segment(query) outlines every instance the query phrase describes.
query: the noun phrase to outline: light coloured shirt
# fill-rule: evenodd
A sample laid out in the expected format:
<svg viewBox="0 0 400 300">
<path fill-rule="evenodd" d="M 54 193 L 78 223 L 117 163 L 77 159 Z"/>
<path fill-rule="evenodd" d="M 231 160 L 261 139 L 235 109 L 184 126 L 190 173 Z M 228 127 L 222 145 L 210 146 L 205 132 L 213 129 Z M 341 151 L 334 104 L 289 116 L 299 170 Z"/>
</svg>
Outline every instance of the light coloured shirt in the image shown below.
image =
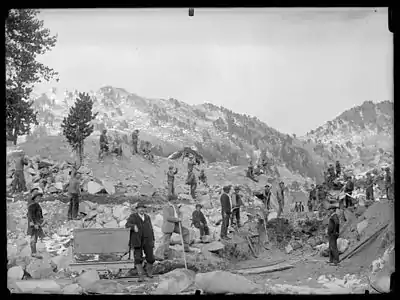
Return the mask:
<svg viewBox="0 0 400 300">
<path fill-rule="evenodd" d="M 177 218 L 178 218 L 177 212 L 174 205 L 172 205 L 172 206 L 174 210 L 174 217 Z"/>
<path fill-rule="evenodd" d="M 145 217 L 144 213 L 143 215 L 139 214 L 138 214 L 139 216 L 143 221 L 144 223 Z"/>
</svg>

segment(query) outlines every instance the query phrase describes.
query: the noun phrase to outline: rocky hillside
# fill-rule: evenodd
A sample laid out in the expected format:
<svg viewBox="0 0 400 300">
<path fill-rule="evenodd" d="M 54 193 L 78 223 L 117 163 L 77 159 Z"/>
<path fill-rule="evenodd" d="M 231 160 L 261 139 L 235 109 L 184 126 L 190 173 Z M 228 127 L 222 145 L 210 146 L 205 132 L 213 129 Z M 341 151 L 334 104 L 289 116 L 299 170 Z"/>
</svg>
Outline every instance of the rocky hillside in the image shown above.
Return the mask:
<svg viewBox="0 0 400 300">
<path fill-rule="evenodd" d="M 168 99 L 149 99 L 130 93 L 123 89 L 107 86 L 94 93 L 90 93 L 95 101 L 94 109 L 100 113 L 95 121 L 95 136 L 104 128 L 125 134 L 125 142 L 129 142 L 131 132 L 136 128 L 141 130 L 140 139 L 149 141 L 153 144 L 155 153 L 161 156 L 166 156 L 186 145 L 196 148 L 205 158 L 209 162 L 221 161 L 236 165 L 247 164 L 248 158 L 252 157 L 254 162 L 262 156 L 267 157 L 271 164 L 271 174 L 281 176 L 279 169 L 284 168 L 286 173 L 301 175 L 302 177 L 317 178 L 321 173 L 322 160 L 314 157 L 296 138 L 282 133 L 270 127 L 255 117 L 236 113 L 223 107 L 219 107 L 209 103 L 193 106 L 172 98 Z M 57 135 L 61 129 L 59 125 L 73 103 L 78 93 L 66 91 L 63 99 L 56 99 L 52 93 L 38 97 L 35 104 L 38 111 L 41 125 L 35 131 L 30 138 L 34 139 L 39 135 Z M 262 154 L 261 149 L 265 149 Z"/>
<path fill-rule="evenodd" d="M 390 164 L 393 160 L 393 125 L 394 117 L 393 102 L 388 101 L 384 101 L 377 103 L 370 101 L 365 101 L 362 105 L 354 107 L 344 112 L 335 118 L 300 138 L 303 142 L 303 145 L 316 155 L 322 157 L 327 161 L 339 160 L 343 163 L 350 164 L 355 168 L 362 170 L 379 165 Z"/>
</svg>

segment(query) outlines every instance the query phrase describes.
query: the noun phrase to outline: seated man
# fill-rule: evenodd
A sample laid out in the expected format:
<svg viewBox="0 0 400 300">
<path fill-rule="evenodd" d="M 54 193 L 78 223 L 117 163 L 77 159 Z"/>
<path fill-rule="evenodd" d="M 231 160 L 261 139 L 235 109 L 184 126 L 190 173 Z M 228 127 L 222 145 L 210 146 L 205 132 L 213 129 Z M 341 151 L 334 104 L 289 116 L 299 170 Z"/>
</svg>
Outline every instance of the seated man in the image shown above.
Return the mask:
<svg viewBox="0 0 400 300">
<path fill-rule="evenodd" d="M 196 204 L 196 210 L 193 212 L 192 217 L 192 223 L 194 226 L 200 230 L 200 237 L 202 240 L 204 235 L 209 235 L 209 229 L 207 225 L 207 222 L 201 210 L 202 206 L 201 204 Z"/>
</svg>

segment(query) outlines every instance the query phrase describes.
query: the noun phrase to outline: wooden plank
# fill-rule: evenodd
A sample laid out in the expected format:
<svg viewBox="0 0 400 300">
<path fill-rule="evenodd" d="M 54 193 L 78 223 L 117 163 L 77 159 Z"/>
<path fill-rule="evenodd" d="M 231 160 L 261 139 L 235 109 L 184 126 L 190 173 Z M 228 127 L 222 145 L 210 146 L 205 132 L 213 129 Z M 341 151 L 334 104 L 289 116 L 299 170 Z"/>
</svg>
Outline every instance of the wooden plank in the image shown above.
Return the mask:
<svg viewBox="0 0 400 300">
<path fill-rule="evenodd" d="M 246 237 L 247 241 L 250 248 L 253 254 L 256 258 L 258 257 L 255 252 L 255 250 L 251 241 L 249 237 L 247 235 Z"/>
<path fill-rule="evenodd" d="M 123 261 L 119 262 L 97 262 L 77 263 L 73 263 L 69 265 L 69 269 L 73 271 L 92 270 L 100 271 L 101 270 L 112 270 L 127 269 L 131 269 L 135 268 L 135 265 L 133 261 Z"/>
<path fill-rule="evenodd" d="M 278 259 L 280 260 L 270 261 L 266 261 L 268 262 L 262 261 L 258 262 L 258 264 L 257 265 L 253 264 L 254 265 L 247 263 L 249 262 L 242 262 L 245 263 L 248 265 L 245 267 L 240 267 L 240 264 L 235 266 L 239 268 L 237 269 L 243 270 L 255 268 L 259 268 L 264 267 L 276 265 L 281 263 L 285 262 L 285 259 Z"/>
<path fill-rule="evenodd" d="M 99 229 L 94 228 L 90 228 L 86 229 L 74 229 L 74 242 L 73 246 L 74 254 L 101 254 L 108 253 L 106 254 L 117 253 L 127 253 L 129 250 L 129 245 L 130 229 L 128 228 Z"/>
<path fill-rule="evenodd" d="M 285 270 L 288 269 L 292 268 L 295 266 L 288 264 L 281 264 L 277 265 L 258 268 L 254 268 L 245 270 L 236 270 L 235 272 L 243 275 L 258 274 L 264 273 L 268 273 Z"/>
</svg>

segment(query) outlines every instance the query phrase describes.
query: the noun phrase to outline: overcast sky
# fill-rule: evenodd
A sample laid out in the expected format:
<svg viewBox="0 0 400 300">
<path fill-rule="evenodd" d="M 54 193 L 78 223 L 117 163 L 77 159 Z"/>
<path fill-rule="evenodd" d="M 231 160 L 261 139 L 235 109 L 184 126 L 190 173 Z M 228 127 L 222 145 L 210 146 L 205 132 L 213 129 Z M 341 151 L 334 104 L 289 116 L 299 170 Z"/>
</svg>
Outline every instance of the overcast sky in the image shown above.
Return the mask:
<svg viewBox="0 0 400 300">
<path fill-rule="evenodd" d="M 387 28 L 387 9 L 258 9 L 195 9 L 195 17 L 189 18 L 187 9 L 115 10 L 43 10 L 40 17 L 53 34 L 58 34 L 58 42 L 52 51 L 39 58 L 43 62 L 60 73 L 60 82 L 38 86 L 37 92 L 47 91 L 50 86 L 58 87 L 60 94 L 67 88 L 83 91 L 96 90 L 105 85 L 112 85 L 148 98 L 174 98 L 192 104 L 208 102 L 224 106 L 236 112 L 254 115 L 279 131 L 301 135 L 333 118 L 345 110 L 368 100 L 377 101 L 392 100 L 392 83 L 393 49 L 392 35 Z"/>
</svg>

